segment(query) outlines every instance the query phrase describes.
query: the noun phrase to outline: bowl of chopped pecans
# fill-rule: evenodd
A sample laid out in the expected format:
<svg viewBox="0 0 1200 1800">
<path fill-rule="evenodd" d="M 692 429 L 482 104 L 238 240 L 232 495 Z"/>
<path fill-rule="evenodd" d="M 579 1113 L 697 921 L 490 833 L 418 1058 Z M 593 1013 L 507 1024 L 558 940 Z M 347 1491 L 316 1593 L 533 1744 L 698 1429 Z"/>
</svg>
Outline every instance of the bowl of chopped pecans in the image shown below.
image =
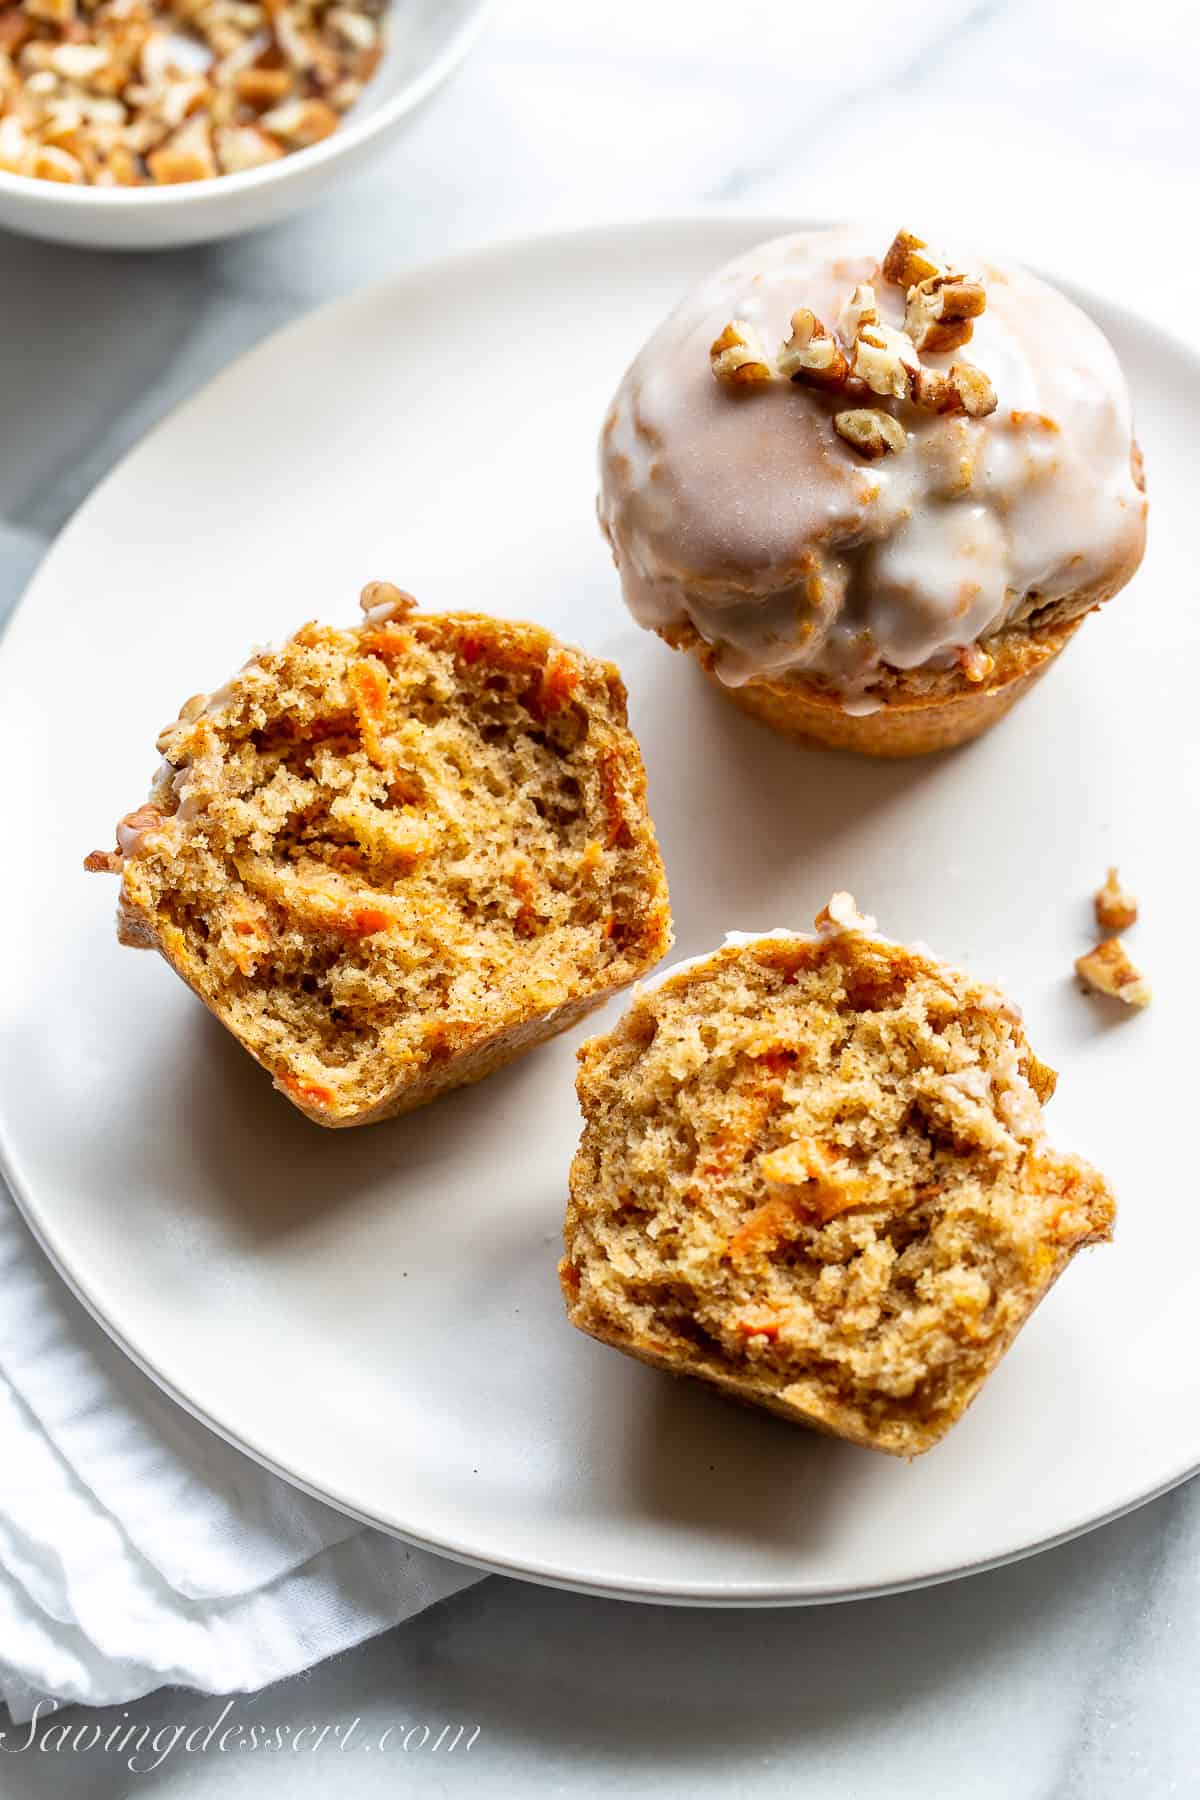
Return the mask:
<svg viewBox="0 0 1200 1800">
<path fill-rule="evenodd" d="M 46 239 L 104 248 L 163 248 L 239 234 L 284 217 L 385 144 L 457 66 L 483 21 L 488 0 L 0 0 L 0 225 Z"/>
</svg>

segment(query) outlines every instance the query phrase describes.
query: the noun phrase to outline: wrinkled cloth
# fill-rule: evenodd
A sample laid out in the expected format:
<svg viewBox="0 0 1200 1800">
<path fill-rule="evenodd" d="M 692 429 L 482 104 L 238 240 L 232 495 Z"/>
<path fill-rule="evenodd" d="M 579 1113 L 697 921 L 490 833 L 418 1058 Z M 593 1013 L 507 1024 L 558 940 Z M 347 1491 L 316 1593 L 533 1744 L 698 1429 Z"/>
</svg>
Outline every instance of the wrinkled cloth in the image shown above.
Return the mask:
<svg viewBox="0 0 1200 1800">
<path fill-rule="evenodd" d="M 0 1182 L 0 1694 L 17 1724 L 29 1720 L 39 1700 L 101 1705 L 129 1701 L 170 1683 L 220 1695 L 257 1690 L 372 1636 L 481 1578 L 479 1573 L 374 1531 L 298 1491 L 226 1443 L 169 1400 L 113 1344 L 56 1275 Z"/>
</svg>

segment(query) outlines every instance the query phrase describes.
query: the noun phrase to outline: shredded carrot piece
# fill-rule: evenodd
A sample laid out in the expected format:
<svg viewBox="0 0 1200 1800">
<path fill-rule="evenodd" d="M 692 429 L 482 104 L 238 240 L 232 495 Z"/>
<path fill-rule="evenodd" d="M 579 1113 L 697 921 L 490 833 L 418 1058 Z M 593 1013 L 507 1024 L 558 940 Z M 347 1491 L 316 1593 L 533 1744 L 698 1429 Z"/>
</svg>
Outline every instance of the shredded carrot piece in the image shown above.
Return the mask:
<svg viewBox="0 0 1200 1800">
<path fill-rule="evenodd" d="M 365 654 L 378 656 L 386 660 L 403 657 L 413 649 L 413 639 L 410 633 L 401 630 L 390 624 L 386 624 L 361 632 L 360 646 Z"/>
<path fill-rule="evenodd" d="M 795 1063 L 795 1053 L 786 1049 L 769 1050 L 751 1059 L 751 1070 L 739 1086 L 740 1113 L 732 1126 L 719 1128 L 705 1146 L 707 1160 L 696 1164 L 696 1174 L 706 1182 L 720 1183 L 740 1164 L 745 1161 L 771 1115 L 782 1101 L 784 1076 Z M 702 1187 L 692 1187 L 688 1197 L 694 1203 L 701 1198 Z"/>
<path fill-rule="evenodd" d="M 461 660 L 470 665 L 480 660 L 484 653 L 484 645 L 482 640 L 472 635 L 466 635 L 460 639 L 458 649 Z"/>
<path fill-rule="evenodd" d="M 630 848 L 633 842 L 632 832 L 624 811 L 619 778 L 620 760 L 618 753 L 611 748 L 603 754 L 601 761 L 601 775 L 605 808 L 609 823 L 607 842 L 608 847 Z"/>
<path fill-rule="evenodd" d="M 774 1197 L 763 1202 L 748 1215 L 726 1246 L 726 1255 L 735 1263 L 753 1249 L 773 1247 L 779 1240 L 788 1225 L 794 1223 L 797 1215 L 789 1201 L 779 1197 Z"/>
<path fill-rule="evenodd" d="M 737 1327 L 747 1336 L 762 1336 L 772 1341 L 778 1337 L 779 1325 L 775 1322 L 769 1322 L 761 1323 L 750 1320 L 740 1320 Z"/>
<path fill-rule="evenodd" d="M 586 846 L 579 859 L 578 872 L 579 876 L 590 876 L 598 870 L 601 864 L 603 855 L 603 847 L 598 841 L 592 840 Z"/>
<path fill-rule="evenodd" d="M 544 669 L 538 695 L 539 704 L 543 715 L 550 715 L 566 706 L 570 701 L 580 682 L 580 669 L 574 657 L 567 651 L 558 651 L 551 658 Z"/>
<path fill-rule="evenodd" d="M 840 1158 L 834 1148 L 812 1137 L 799 1137 L 761 1156 L 758 1167 L 769 1184 L 785 1190 L 785 1197 L 796 1216 L 823 1226 L 839 1214 L 868 1202 L 871 1197 L 871 1186 L 864 1176 Z"/>
<path fill-rule="evenodd" d="M 519 859 L 508 872 L 508 882 L 521 904 L 515 918 L 514 927 L 519 935 L 528 937 L 536 934 L 541 921 L 532 903 L 535 890 L 530 869 L 525 860 Z"/>
<path fill-rule="evenodd" d="M 386 929 L 390 922 L 389 915 L 380 908 L 365 906 L 354 909 L 349 923 L 354 935 L 370 935 Z"/>
<path fill-rule="evenodd" d="M 347 679 L 354 702 L 363 745 L 371 761 L 380 767 L 386 767 L 389 759 L 384 747 L 382 734 L 387 722 L 388 685 L 385 673 L 378 663 L 368 658 L 354 663 L 348 669 Z"/>
<path fill-rule="evenodd" d="M 314 1106 L 325 1108 L 333 1104 L 335 1096 L 330 1088 L 322 1084 L 305 1080 L 293 1076 L 283 1075 L 281 1084 L 289 1094 Z"/>
<path fill-rule="evenodd" d="M 269 919 L 264 909 L 242 894 L 234 900 L 230 910 L 230 923 L 235 934 L 243 941 L 234 948 L 233 958 L 241 974 L 248 977 L 253 975 L 260 959 L 270 946 L 271 936 Z"/>
</svg>

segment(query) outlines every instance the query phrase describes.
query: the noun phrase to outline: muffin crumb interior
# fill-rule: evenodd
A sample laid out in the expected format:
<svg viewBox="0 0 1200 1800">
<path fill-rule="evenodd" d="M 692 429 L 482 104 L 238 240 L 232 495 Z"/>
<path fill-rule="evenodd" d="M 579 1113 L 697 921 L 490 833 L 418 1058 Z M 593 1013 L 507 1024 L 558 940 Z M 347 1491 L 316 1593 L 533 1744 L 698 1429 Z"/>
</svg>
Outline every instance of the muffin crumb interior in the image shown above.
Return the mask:
<svg viewBox="0 0 1200 1800">
<path fill-rule="evenodd" d="M 1041 1110 L 1055 1077 L 1029 1053 L 1017 1015 L 998 994 L 944 966 L 858 935 L 729 950 L 638 998 L 618 1030 L 583 1047 L 579 1088 L 587 1125 L 573 1174 L 563 1281 L 573 1321 L 598 1336 L 807 1414 L 809 1420 L 905 1454 L 928 1446 L 961 1411 L 1006 1343 L 1076 1248 L 1108 1233 L 1113 1207 L 1105 1183 L 1087 1165 L 1044 1146 Z"/>
<path fill-rule="evenodd" d="M 261 654 L 198 714 L 193 702 L 159 741 L 167 760 L 148 806 L 131 815 L 121 831 L 126 941 L 146 942 L 145 919 L 175 965 L 295 1099 L 336 1111 L 374 1104 L 404 1076 L 593 990 L 601 993 L 645 970 L 670 942 L 664 883 L 644 803 L 644 775 L 626 724 L 623 688 L 612 667 L 564 648 L 538 628 L 466 615 L 384 618 L 350 632 L 308 625 L 279 651 Z"/>
</svg>

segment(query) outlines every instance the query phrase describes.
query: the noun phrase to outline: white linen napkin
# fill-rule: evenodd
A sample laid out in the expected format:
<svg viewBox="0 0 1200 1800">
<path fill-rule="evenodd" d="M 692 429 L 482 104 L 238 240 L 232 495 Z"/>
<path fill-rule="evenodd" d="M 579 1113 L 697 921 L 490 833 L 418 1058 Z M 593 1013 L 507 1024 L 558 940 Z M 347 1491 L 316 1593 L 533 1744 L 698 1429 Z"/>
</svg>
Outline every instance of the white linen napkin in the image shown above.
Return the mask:
<svg viewBox="0 0 1200 1800">
<path fill-rule="evenodd" d="M 480 1574 L 367 1528 L 302 1494 L 221 1440 L 172 1403 L 113 1345 L 53 1272 L 0 1181 L 0 1694 L 17 1724 L 29 1720 L 39 1699 L 99 1705 L 126 1702 L 169 1683 L 221 1695 L 258 1689 L 350 1647 L 481 1578 Z"/>
</svg>

